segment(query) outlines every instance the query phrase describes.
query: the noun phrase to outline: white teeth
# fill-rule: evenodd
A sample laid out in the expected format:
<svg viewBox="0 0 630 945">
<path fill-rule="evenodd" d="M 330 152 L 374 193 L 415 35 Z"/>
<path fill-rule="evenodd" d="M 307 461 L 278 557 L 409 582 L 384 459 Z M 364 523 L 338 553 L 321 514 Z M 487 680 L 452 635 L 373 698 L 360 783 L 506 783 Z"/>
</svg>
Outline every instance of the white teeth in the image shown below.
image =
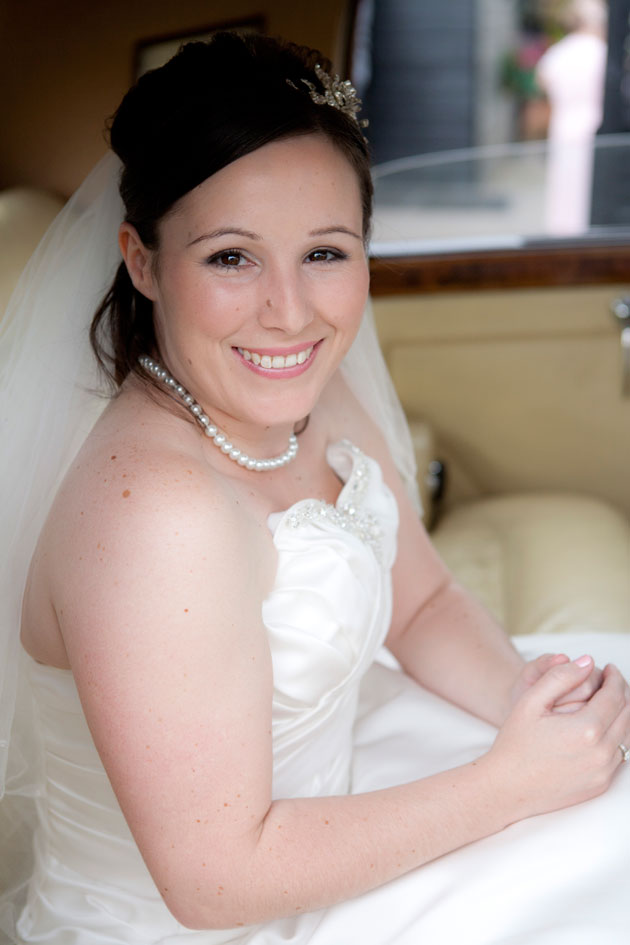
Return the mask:
<svg viewBox="0 0 630 945">
<path fill-rule="evenodd" d="M 266 369 L 281 369 L 288 368 L 303 364 L 310 356 L 313 350 L 312 345 L 296 354 L 293 353 L 287 356 L 277 355 L 272 356 L 259 354 L 240 347 L 237 349 L 241 355 L 247 361 L 251 361 L 254 365 L 259 365 Z"/>
</svg>

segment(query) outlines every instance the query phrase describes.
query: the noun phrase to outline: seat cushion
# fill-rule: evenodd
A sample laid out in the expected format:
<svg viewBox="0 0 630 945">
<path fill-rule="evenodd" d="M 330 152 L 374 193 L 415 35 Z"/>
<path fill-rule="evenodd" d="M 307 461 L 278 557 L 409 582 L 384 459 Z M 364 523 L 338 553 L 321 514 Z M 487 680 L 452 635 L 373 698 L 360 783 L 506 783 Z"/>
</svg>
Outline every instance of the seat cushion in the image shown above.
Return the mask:
<svg viewBox="0 0 630 945">
<path fill-rule="evenodd" d="M 63 200 L 55 195 L 32 188 L 23 187 L 0 191 L 0 325 L 2 325 L 2 316 L 21 272 L 50 224 L 64 204 Z"/>
<path fill-rule="evenodd" d="M 447 513 L 431 534 L 436 547 L 458 580 L 481 600 L 511 634 L 574 631 L 630 632 L 630 524 L 622 514 L 600 500 L 572 494 L 528 494 L 477 500 Z"/>
</svg>

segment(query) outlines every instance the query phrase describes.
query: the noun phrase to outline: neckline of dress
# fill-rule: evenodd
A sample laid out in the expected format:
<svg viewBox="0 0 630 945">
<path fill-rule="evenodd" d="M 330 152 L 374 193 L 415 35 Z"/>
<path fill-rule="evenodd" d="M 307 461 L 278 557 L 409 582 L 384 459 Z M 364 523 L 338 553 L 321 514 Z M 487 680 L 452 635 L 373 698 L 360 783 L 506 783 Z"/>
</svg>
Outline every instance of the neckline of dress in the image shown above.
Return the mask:
<svg viewBox="0 0 630 945">
<path fill-rule="evenodd" d="M 293 504 L 285 511 L 270 514 L 266 520 L 274 542 L 283 535 L 299 533 L 302 526 L 331 527 L 338 532 L 358 538 L 363 544 L 370 547 L 377 561 L 381 564 L 383 557 L 383 527 L 377 516 L 363 506 L 371 478 L 370 459 L 358 448 L 347 439 L 331 444 L 326 451 L 328 463 L 343 481 L 343 471 L 339 467 L 348 459 L 352 466 L 347 471 L 347 478 L 334 504 L 322 499 L 305 498 Z M 338 450 L 338 458 L 334 455 Z"/>
<path fill-rule="evenodd" d="M 345 438 L 331 443 L 326 447 L 326 455 L 327 463 L 339 478 L 342 484 L 338 494 L 334 502 L 329 502 L 325 499 L 319 499 L 309 496 L 297 500 L 286 508 L 270 513 L 266 519 L 273 534 L 279 525 L 280 521 L 306 503 L 315 504 L 331 509 L 339 510 L 345 503 L 346 495 L 353 487 L 357 477 L 357 471 L 360 463 L 365 463 L 366 457 L 350 440 Z M 344 481 L 331 459 L 331 454 L 339 449 L 351 462 L 351 468 L 348 473 L 347 477 Z"/>
</svg>

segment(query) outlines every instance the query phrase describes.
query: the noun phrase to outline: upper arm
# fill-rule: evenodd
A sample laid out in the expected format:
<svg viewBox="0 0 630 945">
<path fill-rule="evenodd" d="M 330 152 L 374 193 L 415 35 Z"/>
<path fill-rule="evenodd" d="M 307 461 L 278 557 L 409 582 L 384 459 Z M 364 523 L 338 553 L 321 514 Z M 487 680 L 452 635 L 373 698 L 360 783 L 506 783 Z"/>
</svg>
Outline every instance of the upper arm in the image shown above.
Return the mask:
<svg viewBox="0 0 630 945">
<path fill-rule="evenodd" d="M 221 494 L 212 490 L 201 471 L 193 470 L 184 482 L 176 465 L 137 471 L 130 486 L 120 480 L 109 491 L 97 488 L 76 497 L 59 533 L 52 584 L 53 596 L 74 676 L 93 737 L 130 828 L 162 894 L 173 903 L 231 870 L 238 871 L 239 851 L 245 856 L 271 800 L 271 662 L 260 610 L 267 576 L 260 564 L 266 536 Z"/>
</svg>

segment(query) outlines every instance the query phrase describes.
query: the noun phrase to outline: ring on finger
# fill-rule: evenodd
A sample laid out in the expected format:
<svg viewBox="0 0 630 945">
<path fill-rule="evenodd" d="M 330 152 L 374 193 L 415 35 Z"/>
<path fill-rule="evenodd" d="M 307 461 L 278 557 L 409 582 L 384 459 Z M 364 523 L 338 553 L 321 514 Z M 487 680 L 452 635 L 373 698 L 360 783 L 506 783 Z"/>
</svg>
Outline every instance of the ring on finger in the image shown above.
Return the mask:
<svg viewBox="0 0 630 945">
<path fill-rule="evenodd" d="M 630 749 L 623 744 L 621 742 L 618 746 L 619 750 L 621 751 L 623 762 L 630 762 Z"/>
</svg>

